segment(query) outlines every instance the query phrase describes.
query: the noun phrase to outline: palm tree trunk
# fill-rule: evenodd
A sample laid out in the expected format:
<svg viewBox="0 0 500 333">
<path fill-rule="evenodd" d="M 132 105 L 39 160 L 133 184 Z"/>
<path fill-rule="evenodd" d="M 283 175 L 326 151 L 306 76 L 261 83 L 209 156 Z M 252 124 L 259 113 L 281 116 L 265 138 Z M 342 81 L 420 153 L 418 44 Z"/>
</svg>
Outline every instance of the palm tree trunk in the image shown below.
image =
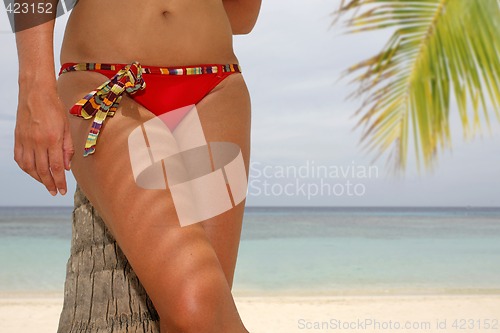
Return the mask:
<svg viewBox="0 0 500 333">
<path fill-rule="evenodd" d="M 74 208 L 72 220 L 72 237 L 70 257 L 68 261 L 64 291 L 64 303 L 59 323 L 58 333 L 102 333 L 106 332 L 121 333 L 159 333 L 159 317 L 152 303 L 124 255 L 98 213 L 85 196 L 78 186 L 74 195 Z"/>
</svg>

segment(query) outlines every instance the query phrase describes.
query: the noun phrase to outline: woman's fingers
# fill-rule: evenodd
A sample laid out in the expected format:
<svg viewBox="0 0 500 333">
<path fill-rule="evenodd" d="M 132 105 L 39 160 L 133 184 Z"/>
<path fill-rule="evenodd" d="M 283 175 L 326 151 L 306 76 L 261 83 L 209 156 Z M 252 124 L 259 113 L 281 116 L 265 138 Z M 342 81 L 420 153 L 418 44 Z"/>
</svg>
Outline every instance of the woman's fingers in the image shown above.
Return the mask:
<svg viewBox="0 0 500 333">
<path fill-rule="evenodd" d="M 67 192 L 65 173 L 64 162 L 64 152 L 62 142 L 61 143 L 53 146 L 49 147 L 48 154 L 48 159 L 51 173 L 53 181 L 55 185 L 59 192 L 63 195 Z"/>
<path fill-rule="evenodd" d="M 71 133 L 69 129 L 69 125 L 67 121 L 65 124 L 65 128 L 63 138 L 63 151 L 64 165 L 65 169 L 69 171 L 70 169 L 70 163 L 72 158 L 74 154 L 74 147 L 73 145 Z"/>
<path fill-rule="evenodd" d="M 32 150 L 25 150 L 21 144 L 16 144 L 15 148 L 14 159 L 21 169 L 42 184 L 42 181 L 38 174 L 36 170 L 34 154 Z"/>
<path fill-rule="evenodd" d="M 35 158 L 36 170 L 42 182 L 50 193 L 54 196 L 57 194 L 57 188 L 49 166 L 49 161 L 48 152 L 45 147 L 41 146 L 35 150 Z"/>
<path fill-rule="evenodd" d="M 67 192 L 67 185 L 65 175 L 65 165 L 62 147 L 58 145 L 52 147 L 48 150 L 41 147 L 37 150 L 29 149 L 25 149 L 19 144 L 15 145 L 14 159 L 21 169 L 38 181 L 43 184 L 54 197 L 58 191 L 63 195 Z"/>
<path fill-rule="evenodd" d="M 16 126 L 15 132 L 14 155 L 14 159 L 15 161 L 21 169 L 39 182 L 42 182 L 39 176 L 36 171 L 35 160 L 33 151 L 29 149 L 25 149 L 22 143 L 22 139 L 17 127 Z"/>
</svg>

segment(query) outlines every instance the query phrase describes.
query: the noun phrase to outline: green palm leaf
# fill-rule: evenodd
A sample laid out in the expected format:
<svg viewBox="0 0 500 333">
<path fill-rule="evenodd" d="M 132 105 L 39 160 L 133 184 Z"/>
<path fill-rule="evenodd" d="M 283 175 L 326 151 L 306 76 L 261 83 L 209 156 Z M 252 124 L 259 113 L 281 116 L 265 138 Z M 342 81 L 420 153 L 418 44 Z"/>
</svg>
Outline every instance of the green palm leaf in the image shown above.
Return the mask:
<svg viewBox="0 0 500 333">
<path fill-rule="evenodd" d="M 388 157 L 398 171 L 406 168 L 409 142 L 413 141 L 418 167 L 423 163 L 428 168 L 432 167 L 439 151 L 450 147 L 450 113 L 452 97 L 456 102 L 465 137 L 472 137 L 481 127 L 481 123 L 490 124 L 490 117 L 494 114 L 500 121 L 500 0 L 342 0 L 337 16 L 353 12 L 347 23 L 349 32 L 356 32 L 391 28 L 395 30 L 392 36 L 380 53 L 346 70 L 345 75 L 357 72 L 354 82 L 359 82 L 359 87 L 350 97 L 363 98 L 363 103 L 357 114 L 361 116 L 357 126 L 364 126 L 362 141 L 366 150 L 378 152 L 376 158 L 385 153 L 389 153 Z"/>
</svg>

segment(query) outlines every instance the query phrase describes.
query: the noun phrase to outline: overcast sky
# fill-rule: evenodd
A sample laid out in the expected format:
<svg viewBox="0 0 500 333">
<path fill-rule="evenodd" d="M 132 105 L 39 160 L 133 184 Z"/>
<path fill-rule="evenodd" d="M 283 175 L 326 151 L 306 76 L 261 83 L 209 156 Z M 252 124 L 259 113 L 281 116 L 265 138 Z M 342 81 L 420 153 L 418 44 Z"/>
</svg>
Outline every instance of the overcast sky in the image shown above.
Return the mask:
<svg viewBox="0 0 500 333">
<path fill-rule="evenodd" d="M 249 192 L 247 205 L 404 206 L 500 206 L 500 126 L 493 124 L 491 133 L 484 131 L 484 135 L 468 142 L 464 142 L 456 110 L 452 110 L 452 124 L 453 150 L 440 155 L 437 169 L 432 173 L 417 174 L 414 157 L 410 156 L 410 167 L 404 178 L 396 179 L 385 172 L 385 159 L 371 164 L 374 155 L 363 153 L 358 144 L 361 132 L 352 130 L 357 118 L 352 117 L 361 101 L 345 101 L 345 97 L 355 88 L 346 79 L 337 81 L 343 70 L 380 50 L 389 36 L 383 32 L 353 35 L 342 34 L 340 25 L 330 28 L 331 14 L 337 4 L 337 0 L 273 0 L 264 2 L 260 18 L 254 31 L 249 35 L 235 37 L 235 49 L 252 96 L 252 149 Z M 0 83 L 0 185 L 0 206 L 13 205 L 72 205 L 75 182 L 71 173 L 67 173 L 70 189 L 66 196 L 52 197 L 42 186 L 18 169 L 13 159 L 13 137 L 17 99 L 17 61 L 14 36 L 9 30 L 6 13 L 0 13 L 0 61 L 3 65 Z M 57 20 L 55 50 L 58 55 L 67 15 Z M 328 174 L 315 177 L 311 172 L 328 170 Z M 279 173 L 285 169 L 289 170 L 287 175 Z M 353 168 L 359 172 L 352 175 Z M 365 176 L 358 171 L 367 171 Z"/>
</svg>

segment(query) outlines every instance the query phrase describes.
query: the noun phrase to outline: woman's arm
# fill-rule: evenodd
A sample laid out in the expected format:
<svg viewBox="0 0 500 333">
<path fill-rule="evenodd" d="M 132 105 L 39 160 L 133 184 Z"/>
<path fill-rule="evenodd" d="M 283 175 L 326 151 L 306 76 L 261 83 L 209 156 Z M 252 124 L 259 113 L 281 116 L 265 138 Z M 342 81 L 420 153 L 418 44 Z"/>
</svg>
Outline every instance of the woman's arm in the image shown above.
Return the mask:
<svg viewBox="0 0 500 333">
<path fill-rule="evenodd" d="M 62 194 L 67 193 L 67 188 L 64 169 L 70 170 L 70 161 L 74 151 L 70 134 L 68 120 L 57 93 L 53 48 L 53 35 L 55 19 L 55 13 L 53 18 L 30 28 L 16 32 L 16 39 L 19 63 L 19 93 L 15 132 L 14 158 L 21 169 L 46 186 L 47 190 L 53 195 L 57 195 L 57 189 Z"/>
<path fill-rule="evenodd" d="M 250 33 L 255 25 L 260 10 L 261 4 L 261 0 L 223 0 L 223 3 L 230 22 L 232 28 L 233 34 L 246 34 Z"/>
</svg>

